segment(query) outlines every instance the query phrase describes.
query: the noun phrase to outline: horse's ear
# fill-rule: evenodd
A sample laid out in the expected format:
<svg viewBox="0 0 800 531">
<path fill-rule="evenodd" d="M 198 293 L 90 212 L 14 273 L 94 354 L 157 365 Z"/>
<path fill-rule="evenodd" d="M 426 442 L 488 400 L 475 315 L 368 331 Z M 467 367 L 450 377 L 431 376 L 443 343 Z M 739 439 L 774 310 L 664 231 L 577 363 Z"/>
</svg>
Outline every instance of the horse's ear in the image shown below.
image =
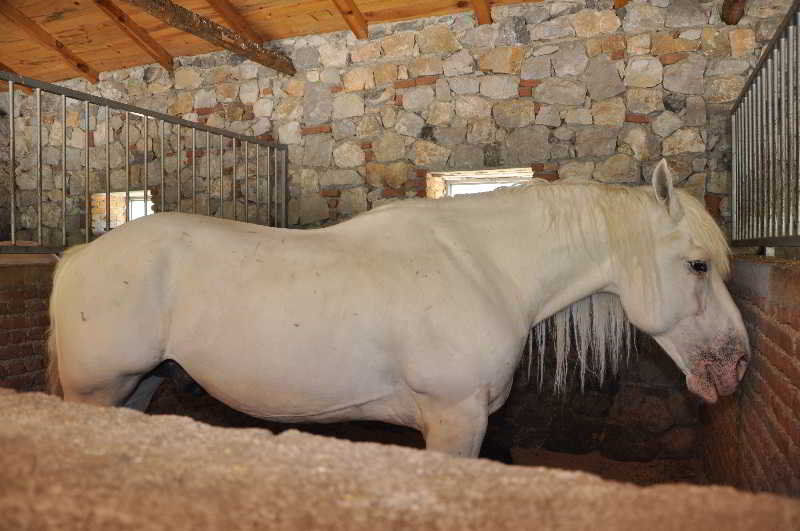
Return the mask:
<svg viewBox="0 0 800 531">
<path fill-rule="evenodd" d="M 673 178 L 672 173 L 665 159 L 662 159 L 657 165 L 653 172 L 652 179 L 652 185 L 657 199 L 660 203 L 664 204 L 673 220 L 677 222 L 683 217 L 683 210 L 678 197 L 673 188 Z"/>
</svg>

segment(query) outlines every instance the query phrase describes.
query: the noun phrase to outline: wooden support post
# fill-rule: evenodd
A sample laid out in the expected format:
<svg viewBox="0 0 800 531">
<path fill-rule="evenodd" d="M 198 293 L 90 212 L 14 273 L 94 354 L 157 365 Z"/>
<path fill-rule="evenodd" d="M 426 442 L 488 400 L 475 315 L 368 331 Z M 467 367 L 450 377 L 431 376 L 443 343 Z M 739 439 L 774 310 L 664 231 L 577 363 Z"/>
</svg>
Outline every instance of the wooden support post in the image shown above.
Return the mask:
<svg viewBox="0 0 800 531">
<path fill-rule="evenodd" d="M 0 14 L 19 27 L 34 40 L 58 53 L 64 61 L 77 73 L 82 76 L 87 78 L 90 82 L 95 83 L 99 80 L 99 73 L 77 56 L 62 43 L 45 30 L 38 24 L 16 8 L 10 4 L 8 0 L 0 0 Z"/>
<path fill-rule="evenodd" d="M 490 24 L 492 23 L 491 10 L 487 0 L 471 0 L 475 15 L 479 25 Z"/>
<path fill-rule="evenodd" d="M 173 72 L 173 59 L 169 53 L 159 44 L 140 26 L 129 17 L 126 13 L 110 0 L 94 0 L 95 5 L 102 11 L 136 44 L 155 61 L 168 71 Z"/>
<path fill-rule="evenodd" d="M 257 43 L 264 41 L 252 28 L 248 22 L 244 18 L 228 0 L 207 0 L 210 5 L 215 9 L 229 27 L 235 31 L 241 34 L 245 37 Z"/>
<path fill-rule="evenodd" d="M 264 48 L 259 44 L 249 40 L 234 31 L 219 25 L 168 0 L 124 0 L 138 7 L 163 22 L 183 31 L 196 36 L 214 45 L 228 50 L 270 68 L 293 76 L 296 72 L 291 60 L 278 53 Z"/>
<path fill-rule="evenodd" d="M 358 39 L 368 39 L 368 29 L 366 20 L 361 12 L 355 4 L 353 0 L 333 0 L 333 2 L 340 13 L 351 30 Z"/>
<path fill-rule="evenodd" d="M 4 63 L 0 62 L 0 70 L 1 70 L 17 75 L 22 75 Z M 14 88 L 18 87 L 25 92 L 29 94 L 33 94 L 33 89 L 24 85 L 16 84 Z M 0 81 L 0 92 L 7 92 L 8 88 L 8 83 L 4 81 Z"/>
</svg>

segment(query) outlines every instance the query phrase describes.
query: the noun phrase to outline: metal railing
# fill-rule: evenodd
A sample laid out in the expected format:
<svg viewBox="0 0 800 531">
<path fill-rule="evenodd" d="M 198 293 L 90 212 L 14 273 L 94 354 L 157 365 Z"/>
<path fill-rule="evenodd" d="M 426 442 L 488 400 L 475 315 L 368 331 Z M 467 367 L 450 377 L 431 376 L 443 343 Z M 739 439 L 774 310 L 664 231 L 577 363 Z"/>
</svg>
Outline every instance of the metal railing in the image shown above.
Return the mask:
<svg viewBox="0 0 800 531">
<path fill-rule="evenodd" d="M 798 171 L 800 167 L 800 132 L 798 128 L 798 99 L 800 95 L 800 54 L 798 32 L 800 0 L 795 1 L 747 81 L 731 112 L 732 123 L 732 237 L 734 246 L 800 246 L 800 179 Z"/>
<path fill-rule="evenodd" d="M 0 71 L 0 79 L 7 82 L 7 121 L 0 118 L 0 126 L 7 126 L 7 140 L 0 128 L 0 252 L 51 252 L 79 242 L 89 242 L 93 236 L 93 215 L 99 216 L 100 233 L 113 229 L 111 211 L 112 196 L 124 197 L 124 221 L 130 221 L 131 192 L 143 193 L 146 208 L 151 197 L 154 210 L 188 212 L 280 227 L 287 227 L 287 150 L 285 146 L 95 96 L 63 87 Z M 21 94 L 20 86 L 31 88 L 30 94 Z M 43 164 L 43 152 L 47 154 L 49 164 Z M 105 204 L 93 210 L 104 198 Z M 43 142 L 44 129 L 49 133 Z"/>
</svg>

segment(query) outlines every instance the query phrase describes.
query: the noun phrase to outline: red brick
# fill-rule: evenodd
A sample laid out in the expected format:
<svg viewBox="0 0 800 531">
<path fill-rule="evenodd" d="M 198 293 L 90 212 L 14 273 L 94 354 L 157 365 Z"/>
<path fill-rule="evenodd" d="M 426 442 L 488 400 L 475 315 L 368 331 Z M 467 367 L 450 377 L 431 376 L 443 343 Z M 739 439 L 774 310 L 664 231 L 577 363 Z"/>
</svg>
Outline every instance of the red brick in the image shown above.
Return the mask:
<svg viewBox="0 0 800 531">
<path fill-rule="evenodd" d="M 273 94 L 273 92 L 271 88 L 263 88 L 260 90 L 260 94 L 263 98 L 263 96 L 268 96 Z"/>
<path fill-rule="evenodd" d="M 208 108 L 197 108 L 193 111 L 199 116 L 209 115 L 212 114 L 215 110 L 216 109 L 210 107 L 206 107 Z"/>
<path fill-rule="evenodd" d="M 413 79 L 408 79 L 406 80 L 398 80 L 394 81 L 394 88 L 398 89 L 403 88 L 408 88 L 413 87 L 416 85 L 416 81 Z"/>
<path fill-rule="evenodd" d="M 404 196 L 404 192 L 401 190 L 396 190 L 388 187 L 383 189 L 382 194 L 383 198 L 393 198 L 400 197 Z"/>
<path fill-rule="evenodd" d="M 320 192 L 322 197 L 331 198 L 336 198 L 340 197 L 341 193 L 341 191 L 337 189 L 324 189 Z"/>
<path fill-rule="evenodd" d="M 309 135 L 327 133 L 329 133 L 333 130 L 329 124 L 324 124 L 326 125 L 321 125 L 312 127 L 302 128 L 300 133 L 304 136 Z"/>
<path fill-rule="evenodd" d="M 372 149 L 372 147 L 373 147 L 371 142 L 365 142 L 361 144 L 361 149 L 366 150 Z"/>
<path fill-rule="evenodd" d="M 364 152 L 365 157 L 365 161 L 370 162 L 375 160 L 375 156 L 373 151 L 369 150 Z"/>
<path fill-rule="evenodd" d="M 394 102 L 397 106 L 398 105 L 402 106 L 403 102 L 403 100 L 402 95 L 398 95 L 400 94 L 394 96 Z"/>
<path fill-rule="evenodd" d="M 415 174 L 417 177 L 421 177 L 425 178 L 427 177 L 428 169 L 418 168 L 415 170 Z"/>
<path fill-rule="evenodd" d="M 611 60 L 619 60 L 624 59 L 625 55 L 625 51 L 623 50 L 615 50 L 610 53 L 609 56 Z"/>
<path fill-rule="evenodd" d="M 683 60 L 687 58 L 689 54 L 677 52 L 673 53 L 666 54 L 659 56 L 660 62 L 664 65 L 669 65 L 674 64 Z"/>
<path fill-rule="evenodd" d="M 646 114 L 627 113 L 625 119 L 626 122 L 639 123 L 649 123 L 649 118 Z"/>
<path fill-rule="evenodd" d="M 343 86 L 332 86 L 329 90 L 333 93 L 337 93 L 343 91 Z"/>
<path fill-rule="evenodd" d="M 415 84 L 418 86 L 435 84 L 437 82 L 438 76 L 434 75 L 429 76 L 422 76 L 415 79 Z"/>
<path fill-rule="evenodd" d="M 709 194 L 705 194 L 705 200 L 706 210 L 716 219 L 721 219 L 721 214 L 720 207 L 723 197 L 724 196 Z"/>
<path fill-rule="evenodd" d="M 519 84 L 520 87 L 525 87 L 534 88 L 540 85 L 542 81 L 540 80 L 521 80 Z"/>
<path fill-rule="evenodd" d="M 338 206 L 339 200 L 337 199 L 332 198 L 327 200 L 327 202 L 329 209 L 336 209 Z"/>
<path fill-rule="evenodd" d="M 558 177 L 558 172 L 548 171 L 544 171 L 542 172 L 536 172 L 534 175 L 535 178 L 539 178 L 544 179 L 549 181 L 553 181 L 558 180 L 559 176 Z"/>
<path fill-rule="evenodd" d="M 521 87 L 518 89 L 518 93 L 519 97 L 528 97 L 532 96 L 532 88 L 528 87 Z"/>
<path fill-rule="evenodd" d="M 422 198 L 423 198 L 427 197 L 427 193 L 426 189 L 419 189 L 418 191 L 417 189 L 416 196 Z"/>
</svg>

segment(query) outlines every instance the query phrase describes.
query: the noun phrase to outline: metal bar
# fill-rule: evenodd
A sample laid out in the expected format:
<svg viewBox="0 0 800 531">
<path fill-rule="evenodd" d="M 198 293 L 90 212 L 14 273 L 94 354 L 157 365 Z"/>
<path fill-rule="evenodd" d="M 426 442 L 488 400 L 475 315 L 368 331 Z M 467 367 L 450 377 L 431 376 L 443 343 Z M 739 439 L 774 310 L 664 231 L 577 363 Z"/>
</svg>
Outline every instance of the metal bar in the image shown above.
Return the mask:
<svg viewBox="0 0 800 531">
<path fill-rule="evenodd" d="M 160 123 L 160 159 L 161 157 L 160 165 L 161 173 L 160 196 L 160 212 L 165 212 L 165 199 L 166 195 L 165 180 L 165 123 L 162 119 Z"/>
<path fill-rule="evenodd" d="M 45 91 L 53 94 L 64 95 L 76 100 L 87 102 L 100 106 L 107 106 L 118 111 L 126 111 L 164 121 L 173 124 L 196 128 L 196 129 L 248 141 L 267 146 L 280 146 L 273 142 L 266 142 L 256 137 L 247 136 L 189 121 L 166 114 L 122 103 L 55 85 L 4 71 L 0 71 L 0 79 L 25 85 L 34 88 L 40 88 Z"/>
<path fill-rule="evenodd" d="M 800 68 L 797 63 L 800 59 L 800 40 L 798 36 L 800 21 L 800 13 L 797 13 L 790 28 L 791 45 L 790 68 L 790 77 L 793 89 L 790 96 L 791 108 L 791 121 L 793 129 L 793 135 L 791 142 L 793 155 L 792 160 L 793 192 L 794 204 L 790 209 L 790 232 L 794 235 L 800 235 L 800 229 L 798 225 L 800 218 L 800 116 L 798 112 L 800 93 Z"/>
<path fill-rule="evenodd" d="M 206 160 L 206 194 L 207 198 L 206 205 L 206 215 L 211 216 L 212 183 L 211 157 L 212 157 L 211 137 L 210 133 L 206 132 L 205 154 Z"/>
<path fill-rule="evenodd" d="M 62 182 L 62 245 L 67 246 L 67 233 L 66 229 L 67 223 L 67 188 L 66 169 L 67 165 L 66 148 L 66 134 L 67 126 L 66 95 L 61 95 L 62 111 L 62 142 L 61 146 L 62 150 L 62 176 L 61 174 Z"/>
<path fill-rule="evenodd" d="M 237 156 L 236 139 L 232 139 L 233 149 L 233 156 L 232 179 L 232 195 L 233 217 L 234 220 L 237 220 L 237 185 Z"/>
<path fill-rule="evenodd" d="M 288 185 L 287 156 L 287 150 L 283 149 L 280 150 L 281 156 L 281 160 L 282 200 L 281 204 L 282 218 L 282 227 L 288 228 Z"/>
<path fill-rule="evenodd" d="M 192 213 L 195 214 L 196 212 L 196 196 L 197 192 L 196 183 L 196 160 L 197 156 L 196 149 L 196 129 L 192 129 Z"/>
<path fill-rule="evenodd" d="M 274 148 L 270 147 L 267 147 L 267 152 L 266 169 L 267 173 L 266 178 L 266 225 L 273 226 L 272 217 L 272 202 L 273 198 L 272 189 L 273 161 L 274 157 Z"/>
<path fill-rule="evenodd" d="M 768 148 L 767 144 L 768 140 L 767 127 L 767 115 L 766 88 L 767 76 L 765 71 L 764 77 L 759 79 L 759 104 L 762 110 L 759 117 L 760 122 L 759 126 L 759 130 L 762 137 L 761 148 L 761 167 L 759 173 L 759 180 L 763 181 L 764 185 L 759 187 L 757 203 L 759 210 L 759 234 L 766 235 L 766 217 L 767 207 L 766 203 L 769 181 L 768 177 L 767 152 Z"/>
<path fill-rule="evenodd" d="M 794 200 L 797 194 L 796 186 L 794 181 L 797 175 L 797 151 L 795 147 L 795 141 L 797 134 L 796 97 L 796 80 L 795 75 L 797 57 L 796 48 L 796 21 L 788 26 L 787 61 L 788 65 L 787 76 L 787 92 L 788 112 L 787 121 L 789 125 L 787 137 L 788 169 L 787 177 L 788 193 L 787 216 L 787 234 L 796 234 L 794 227 Z"/>
<path fill-rule="evenodd" d="M 41 89 L 37 88 L 35 91 L 36 101 L 37 125 L 37 146 L 36 153 L 37 175 L 37 190 L 38 200 L 37 223 L 37 242 L 40 247 L 42 244 L 42 213 L 43 201 L 42 178 L 42 134 Z"/>
<path fill-rule="evenodd" d="M 781 38 L 781 95 L 781 159 L 782 163 L 781 174 L 781 210 L 780 231 L 781 235 L 788 235 L 789 191 L 789 164 L 790 160 L 788 150 L 789 127 L 788 125 L 789 113 L 788 107 L 789 89 L 788 41 L 786 35 Z"/>
<path fill-rule="evenodd" d="M 178 197 L 177 202 L 177 211 L 181 213 L 182 191 L 182 187 L 181 183 L 182 179 L 181 171 L 182 163 L 182 127 L 178 124 L 177 156 L 177 193 Z"/>
<path fill-rule="evenodd" d="M 248 161 L 249 153 L 249 143 L 245 141 L 244 146 L 245 149 L 244 154 L 244 221 L 247 222 L 249 221 L 248 211 L 249 195 L 249 159 Z"/>
<path fill-rule="evenodd" d="M 9 152 L 10 164 L 9 168 L 10 186 L 10 239 L 13 246 L 16 242 L 16 199 L 15 142 L 15 127 L 14 118 L 15 114 L 14 103 L 14 82 L 9 80 L 8 84 L 9 104 Z"/>
<path fill-rule="evenodd" d="M 149 156 L 148 141 L 148 128 L 149 118 L 145 114 L 144 119 L 144 174 L 143 184 L 144 192 L 144 216 L 148 216 L 149 189 L 148 174 L 148 160 Z"/>
<path fill-rule="evenodd" d="M 738 204 L 737 199 L 738 193 L 737 195 L 738 188 L 737 183 L 740 173 L 738 166 L 739 161 L 738 150 L 739 147 L 738 142 L 739 138 L 738 131 L 738 122 L 736 113 L 733 113 L 731 119 L 732 145 L 732 180 L 731 178 L 732 188 L 731 195 L 734 205 Z M 737 226 L 738 217 L 735 206 L 732 210 L 732 232 L 735 239 L 738 235 L 738 224 Z"/>
<path fill-rule="evenodd" d="M 258 145 L 255 145 L 255 207 L 256 211 L 255 218 L 255 222 L 258 223 L 259 221 L 260 199 L 260 176 L 259 153 L 260 150 Z"/>
<path fill-rule="evenodd" d="M 84 199 L 85 221 L 85 241 L 87 244 L 90 240 L 91 226 L 90 206 L 89 181 L 90 166 L 89 168 L 89 135 L 90 121 L 89 114 L 90 106 L 90 101 L 85 101 L 84 108 L 85 106 L 85 146 L 84 144 L 85 158 Z"/>
<path fill-rule="evenodd" d="M 127 110 L 125 113 L 125 162 L 126 178 L 125 201 L 125 220 L 126 222 L 130 221 L 130 187 L 131 183 L 130 166 L 129 162 L 130 160 L 130 114 Z M 145 209 L 146 207 L 146 196 L 145 198 Z"/>
<path fill-rule="evenodd" d="M 219 159 L 219 193 L 220 201 L 219 205 L 220 215 L 224 218 L 224 197 L 223 174 L 223 166 L 224 162 L 223 155 L 223 136 L 219 134 L 219 149 L 218 153 Z"/>
<path fill-rule="evenodd" d="M 111 230 L 110 221 L 110 211 L 111 194 L 110 145 L 110 134 L 111 136 L 110 123 L 111 117 L 110 112 L 110 108 L 106 107 L 106 140 L 105 144 L 106 152 L 106 192 L 105 225 L 105 231 L 107 232 Z"/>
</svg>

